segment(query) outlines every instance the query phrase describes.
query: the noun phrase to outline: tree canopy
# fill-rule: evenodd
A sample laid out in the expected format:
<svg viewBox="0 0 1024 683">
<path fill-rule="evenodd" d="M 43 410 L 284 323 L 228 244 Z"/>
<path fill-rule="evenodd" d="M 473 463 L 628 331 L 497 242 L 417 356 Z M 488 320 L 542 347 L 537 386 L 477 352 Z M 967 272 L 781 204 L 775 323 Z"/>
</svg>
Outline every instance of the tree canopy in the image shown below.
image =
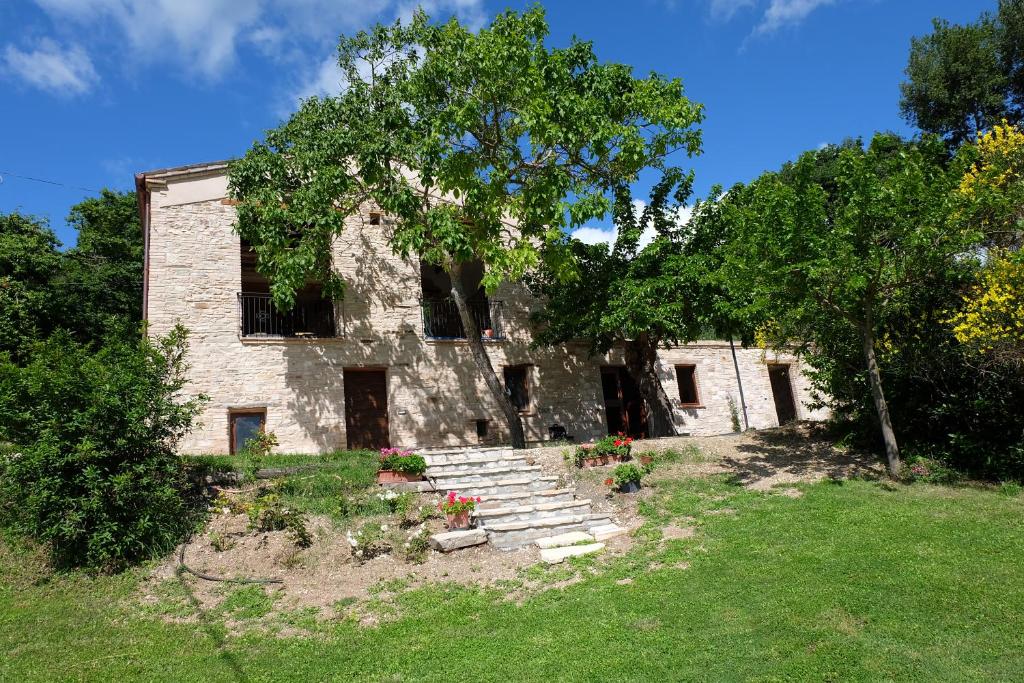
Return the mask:
<svg viewBox="0 0 1024 683">
<path fill-rule="evenodd" d="M 312 277 L 321 281 L 329 295 L 342 296 L 345 287 L 330 265 L 330 246 L 351 215 L 368 202 L 382 208 L 394 222 L 389 241 L 397 254 L 421 259 L 448 271 L 475 362 L 509 421 L 515 443 L 521 442 L 517 417 L 480 343 L 478 326 L 465 307 L 465 293 L 458 291 L 462 264 L 479 260 L 485 267 L 483 285 L 491 292 L 502 282 L 519 279 L 543 259 L 558 270 L 572 270 L 564 232 L 608 213 L 618 193 L 647 169 L 668 169 L 673 154 L 696 154 L 700 149 L 701 107 L 684 97 L 681 81 L 653 74 L 637 79 L 629 66 L 598 61 L 591 43 L 574 39 L 564 48 L 548 47 L 545 12 L 538 5 L 522 13 L 505 12 L 477 33 L 455 21 L 433 25 L 421 11 L 407 24 L 380 25 L 341 40 L 338 52 L 344 87 L 339 96 L 307 99 L 289 121 L 269 134 L 231 167 L 231 192 L 238 200 L 238 232 L 252 244 L 278 303 L 291 304 L 295 290 Z"/>
</svg>

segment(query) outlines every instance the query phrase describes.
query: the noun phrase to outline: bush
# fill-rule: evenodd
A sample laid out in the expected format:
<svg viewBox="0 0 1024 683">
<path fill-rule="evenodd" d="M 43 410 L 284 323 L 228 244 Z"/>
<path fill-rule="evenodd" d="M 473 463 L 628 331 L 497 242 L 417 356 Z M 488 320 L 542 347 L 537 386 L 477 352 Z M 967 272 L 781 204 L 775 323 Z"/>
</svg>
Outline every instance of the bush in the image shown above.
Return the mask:
<svg viewBox="0 0 1024 683">
<path fill-rule="evenodd" d="M 184 387 L 186 332 L 177 327 L 167 338 L 129 342 L 117 337 L 95 353 L 61 332 L 33 348 L 30 361 L 23 368 L 0 356 L 0 440 L 13 444 L 0 462 L 0 507 L 3 523 L 48 545 L 53 564 L 114 570 L 171 549 L 189 528 L 190 521 L 182 463 L 175 453 L 176 442 L 189 430 L 205 397 L 182 401 L 176 395 Z"/>
</svg>

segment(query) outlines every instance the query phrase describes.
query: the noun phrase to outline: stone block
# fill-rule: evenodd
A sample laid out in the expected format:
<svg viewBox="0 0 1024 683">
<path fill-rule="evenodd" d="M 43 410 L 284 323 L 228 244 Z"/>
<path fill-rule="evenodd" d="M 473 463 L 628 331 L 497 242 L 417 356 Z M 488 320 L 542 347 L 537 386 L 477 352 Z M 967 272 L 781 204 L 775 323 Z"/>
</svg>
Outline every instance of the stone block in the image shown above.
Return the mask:
<svg viewBox="0 0 1024 683">
<path fill-rule="evenodd" d="M 480 545 L 487 541 L 486 533 L 482 528 L 476 529 L 462 530 L 440 533 L 432 536 L 429 541 L 432 547 L 437 550 L 443 552 L 448 552 L 462 548 Z"/>
</svg>

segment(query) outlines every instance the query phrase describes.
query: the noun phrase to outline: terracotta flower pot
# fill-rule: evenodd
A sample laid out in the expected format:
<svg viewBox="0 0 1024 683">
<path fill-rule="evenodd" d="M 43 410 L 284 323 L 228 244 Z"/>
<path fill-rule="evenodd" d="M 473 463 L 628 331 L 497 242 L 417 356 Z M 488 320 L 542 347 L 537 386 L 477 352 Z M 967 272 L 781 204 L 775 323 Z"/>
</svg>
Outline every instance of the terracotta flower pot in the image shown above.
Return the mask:
<svg viewBox="0 0 1024 683">
<path fill-rule="evenodd" d="M 447 525 L 450 530 L 461 529 L 465 529 L 469 527 L 469 510 L 453 514 L 447 514 Z"/>
<path fill-rule="evenodd" d="M 389 470 L 380 470 L 377 474 L 377 484 L 403 483 L 420 481 L 423 479 L 422 475 Z"/>
<path fill-rule="evenodd" d="M 641 465 L 650 465 L 653 461 L 653 456 L 647 455 L 642 455 L 638 458 Z"/>
</svg>

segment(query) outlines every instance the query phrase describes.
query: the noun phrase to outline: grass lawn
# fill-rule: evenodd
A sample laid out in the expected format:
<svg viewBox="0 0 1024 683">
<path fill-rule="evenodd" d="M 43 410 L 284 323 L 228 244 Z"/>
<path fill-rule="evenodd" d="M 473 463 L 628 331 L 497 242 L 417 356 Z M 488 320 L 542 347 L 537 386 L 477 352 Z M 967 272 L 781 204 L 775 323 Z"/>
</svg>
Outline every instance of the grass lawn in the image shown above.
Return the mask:
<svg viewBox="0 0 1024 683">
<path fill-rule="evenodd" d="M 192 623 L 170 623 L 140 608 L 136 590 L 142 570 L 114 577 L 44 576 L 32 554 L 0 541 L 0 680 L 439 680 L 445 678 L 504 681 L 543 680 L 1020 680 L 1024 675 L 1024 497 L 968 488 L 892 487 L 861 481 L 807 485 L 799 498 L 747 491 L 720 477 L 656 482 L 655 494 L 640 507 L 647 520 L 631 553 L 609 561 L 586 559 L 569 567 L 530 570 L 556 578 L 575 571 L 588 577 L 572 586 L 544 591 L 517 605 L 499 592 L 441 586 L 396 594 L 391 607 L 397 616 L 370 629 L 347 620 L 317 621 L 310 615 L 294 615 L 294 622 L 308 632 L 297 638 L 258 627 L 268 600 L 259 590 L 237 588 L 221 611 L 196 615 L 185 600 L 178 616 L 193 616 Z M 664 524 L 697 526 L 694 538 L 665 541 L 659 537 Z M 255 627 L 233 636 L 224 622 L 230 612 Z"/>
</svg>

